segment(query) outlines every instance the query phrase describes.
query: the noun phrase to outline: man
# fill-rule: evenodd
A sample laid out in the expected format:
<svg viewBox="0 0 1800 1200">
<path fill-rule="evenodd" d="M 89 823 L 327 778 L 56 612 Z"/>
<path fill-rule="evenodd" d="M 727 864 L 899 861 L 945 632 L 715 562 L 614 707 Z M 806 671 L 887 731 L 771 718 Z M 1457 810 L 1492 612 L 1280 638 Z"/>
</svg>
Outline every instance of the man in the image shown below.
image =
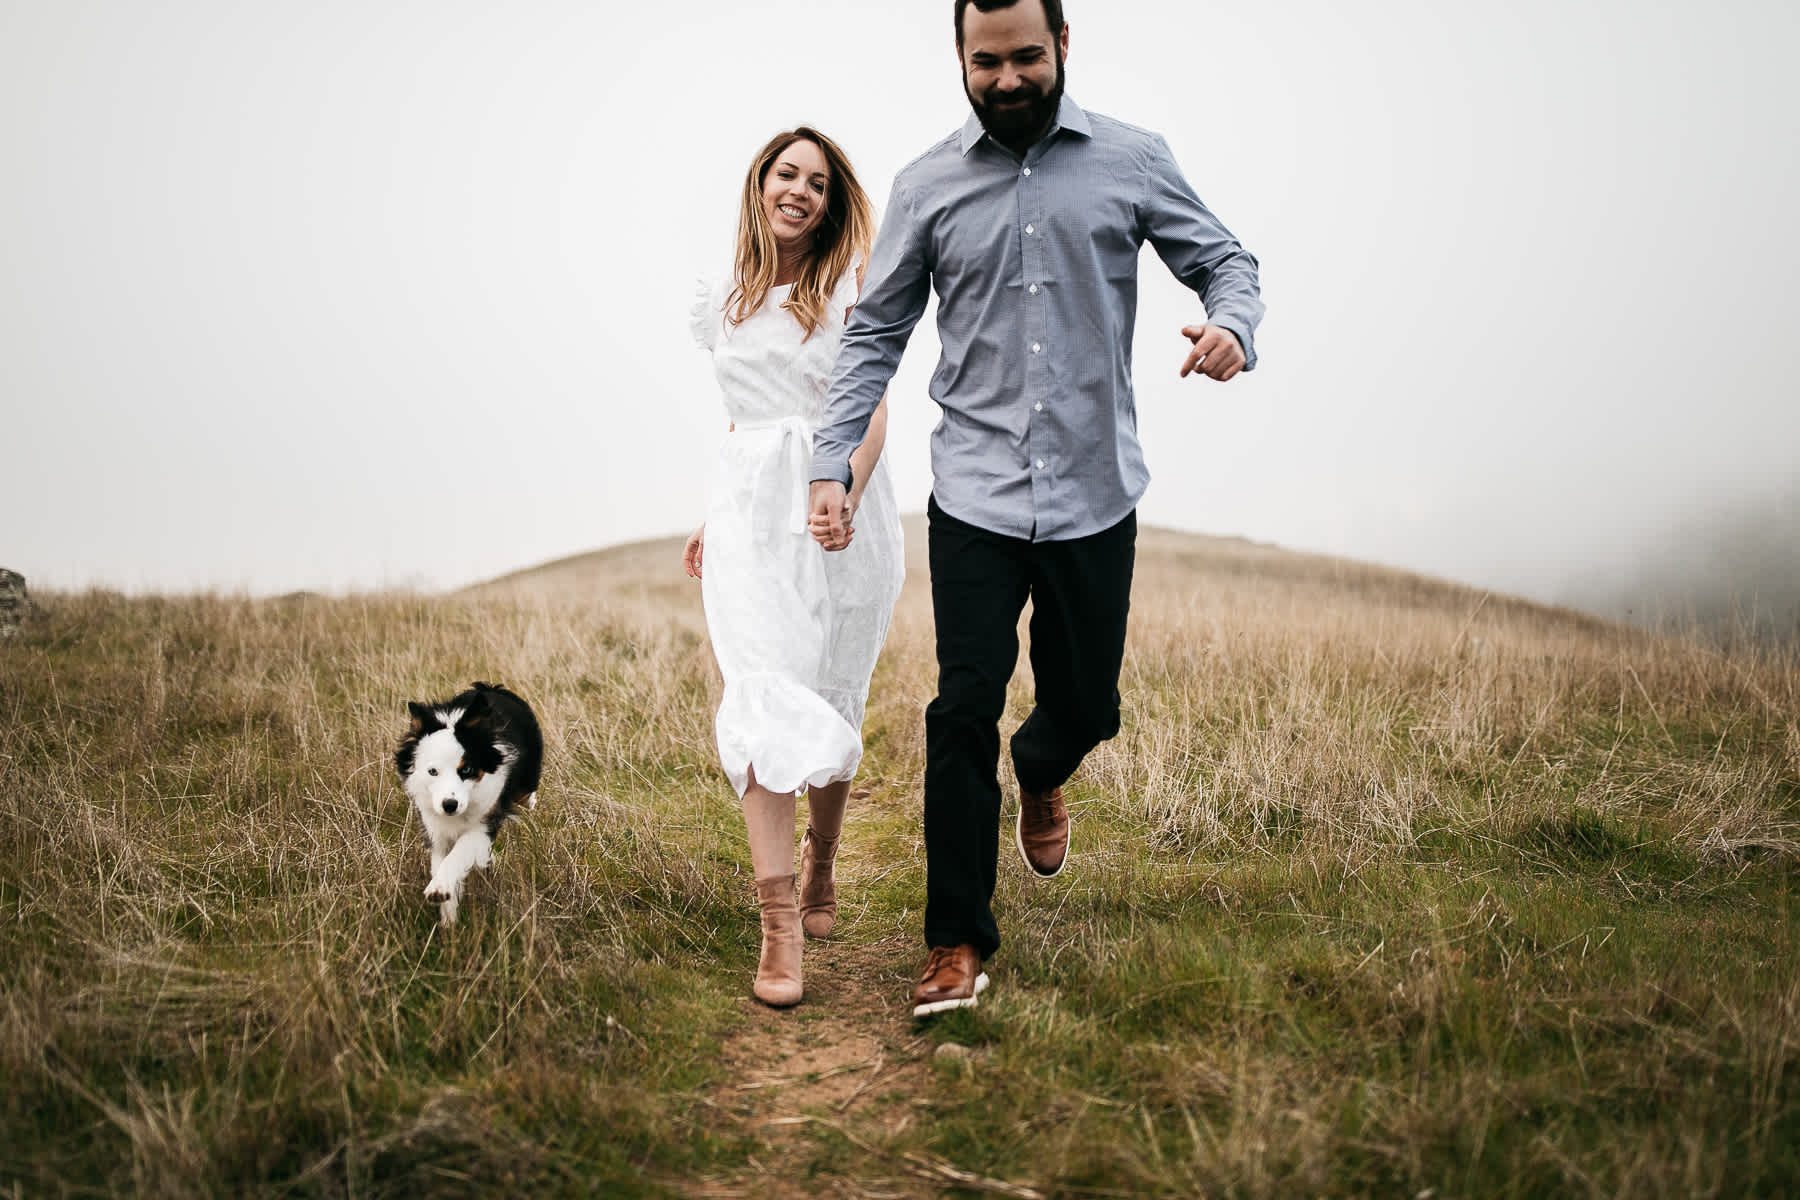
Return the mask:
<svg viewBox="0 0 1800 1200">
<path fill-rule="evenodd" d="M 998 722 L 1018 654 L 1016 624 L 1028 597 L 1036 707 L 1010 741 L 1021 797 L 1014 839 L 1030 870 L 1047 878 L 1066 863 L 1069 824 L 1060 788 L 1092 748 L 1119 731 L 1118 690 L 1135 547 L 1135 507 L 1149 481 L 1137 435 L 1130 371 L 1139 248 L 1148 240 L 1171 271 L 1203 300 L 1210 321 L 1180 331 L 1192 342 L 1180 370 L 1224 382 L 1254 365 L 1253 334 L 1262 314 L 1256 261 L 1206 209 L 1177 169 L 1162 137 L 1081 109 L 1062 94 L 1069 37 L 1059 0 L 955 0 L 958 57 L 973 114 L 964 127 L 901 170 L 839 355 L 814 453 L 810 502 L 814 534 L 829 548 L 844 539 L 849 461 L 935 286 L 942 353 L 929 390 L 944 412 L 932 440 L 934 487 L 927 514 L 940 688 L 926 715 L 927 963 L 914 997 L 915 1017 L 973 1004 L 988 980 L 980 965 L 1001 943 L 992 911 L 1001 798 L 997 777 Z"/>
</svg>

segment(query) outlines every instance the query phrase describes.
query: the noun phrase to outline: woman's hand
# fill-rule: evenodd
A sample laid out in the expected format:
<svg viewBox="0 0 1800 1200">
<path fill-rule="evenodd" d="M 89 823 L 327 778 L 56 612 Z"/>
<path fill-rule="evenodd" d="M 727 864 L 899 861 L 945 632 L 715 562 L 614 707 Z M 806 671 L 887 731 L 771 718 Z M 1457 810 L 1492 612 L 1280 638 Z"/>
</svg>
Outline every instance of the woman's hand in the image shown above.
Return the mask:
<svg viewBox="0 0 1800 1200">
<path fill-rule="evenodd" d="M 832 522 L 829 517 L 816 512 L 809 516 L 808 530 L 826 551 L 839 551 L 848 547 L 852 540 L 854 532 L 851 522 L 856 506 L 847 496 L 840 510 L 841 534 L 835 536 L 832 531 Z"/>
<path fill-rule="evenodd" d="M 698 579 L 702 578 L 702 566 L 704 543 L 704 524 L 686 540 L 683 553 L 683 566 L 690 577 Z"/>
</svg>

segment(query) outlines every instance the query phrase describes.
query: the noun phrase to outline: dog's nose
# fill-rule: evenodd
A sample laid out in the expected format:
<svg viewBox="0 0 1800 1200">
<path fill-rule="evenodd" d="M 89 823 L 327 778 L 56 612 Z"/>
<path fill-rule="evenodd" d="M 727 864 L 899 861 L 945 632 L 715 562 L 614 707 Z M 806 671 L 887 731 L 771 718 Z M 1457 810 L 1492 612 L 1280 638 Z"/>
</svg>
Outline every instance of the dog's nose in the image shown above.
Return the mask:
<svg viewBox="0 0 1800 1200">
<path fill-rule="evenodd" d="M 447 814 L 453 814 L 457 811 L 458 805 L 458 801 L 453 798 L 447 798 L 442 803 L 443 811 Z"/>
</svg>

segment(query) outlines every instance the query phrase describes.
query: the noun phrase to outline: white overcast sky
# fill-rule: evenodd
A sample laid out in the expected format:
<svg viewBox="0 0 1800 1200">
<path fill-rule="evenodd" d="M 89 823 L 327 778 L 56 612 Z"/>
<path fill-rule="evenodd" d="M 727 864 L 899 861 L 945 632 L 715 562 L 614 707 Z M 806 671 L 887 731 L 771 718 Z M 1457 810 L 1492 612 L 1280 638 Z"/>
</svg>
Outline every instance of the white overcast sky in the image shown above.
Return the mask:
<svg viewBox="0 0 1800 1200">
<path fill-rule="evenodd" d="M 696 274 L 725 269 L 744 165 L 776 128 L 810 121 L 840 140 L 880 205 L 896 169 L 964 120 L 947 0 L 707 0 L 632 6 L 583 0 L 0 0 L 0 561 L 42 587 L 115 586 L 138 590 L 448 587 L 607 544 L 688 530 L 699 517 L 724 410 L 685 320 Z M 1146 522 L 1392 563 L 1551 599 L 1578 577 L 1622 573 L 1708 508 L 1790 495 L 1800 477 L 1800 404 L 1792 353 L 1800 323 L 1799 4 L 1612 0 L 1200 3 L 1070 0 L 1069 94 L 1084 106 L 1164 133 L 1198 192 L 1261 260 L 1267 305 L 1259 370 L 1224 386 L 1175 378 L 1198 303 L 1146 252 L 1136 356 L 1140 423 L 1154 482 L 1139 511 Z M 904 509 L 923 508 L 934 407 L 924 390 L 938 347 L 927 316 L 892 389 L 889 458 Z"/>
</svg>

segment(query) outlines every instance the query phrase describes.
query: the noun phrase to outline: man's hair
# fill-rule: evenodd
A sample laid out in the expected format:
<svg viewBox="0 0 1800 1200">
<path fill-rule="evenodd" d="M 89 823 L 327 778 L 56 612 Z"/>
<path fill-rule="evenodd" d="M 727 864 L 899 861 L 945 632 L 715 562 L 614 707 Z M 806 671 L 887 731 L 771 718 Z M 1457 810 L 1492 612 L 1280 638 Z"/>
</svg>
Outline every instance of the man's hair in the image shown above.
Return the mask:
<svg viewBox="0 0 1800 1200">
<path fill-rule="evenodd" d="M 971 2 L 978 11 L 985 13 L 1011 7 L 1020 0 L 955 0 L 956 43 L 960 51 L 964 40 L 963 33 L 964 15 Z M 1041 0 L 1050 32 L 1053 37 L 1060 37 L 1064 24 L 1061 0 Z"/>
</svg>

